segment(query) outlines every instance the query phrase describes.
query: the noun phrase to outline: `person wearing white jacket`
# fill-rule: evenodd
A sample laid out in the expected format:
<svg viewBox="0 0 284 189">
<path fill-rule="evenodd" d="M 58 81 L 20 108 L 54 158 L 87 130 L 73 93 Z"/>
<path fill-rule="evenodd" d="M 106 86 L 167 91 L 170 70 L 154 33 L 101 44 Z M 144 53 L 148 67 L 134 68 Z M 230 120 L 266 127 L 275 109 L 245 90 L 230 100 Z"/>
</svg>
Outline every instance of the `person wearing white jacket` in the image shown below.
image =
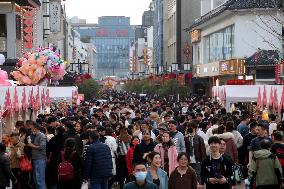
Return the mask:
<svg viewBox="0 0 284 189">
<path fill-rule="evenodd" d="M 112 158 L 113 168 L 113 172 L 112 170 L 113 175 L 116 175 L 116 162 L 115 155 L 117 151 L 117 146 L 118 148 L 116 141 L 116 140 L 112 135 L 113 131 L 112 128 L 108 127 L 106 129 L 106 134 L 105 139 L 106 137 L 105 143 L 108 147 L 109 146 L 111 152 Z"/>
<path fill-rule="evenodd" d="M 226 127 L 226 131 L 229 132 L 231 132 L 234 136 L 234 141 L 238 149 L 243 145 L 243 138 L 240 133 L 236 130 L 234 130 L 234 122 L 232 121 L 227 121 Z"/>
</svg>

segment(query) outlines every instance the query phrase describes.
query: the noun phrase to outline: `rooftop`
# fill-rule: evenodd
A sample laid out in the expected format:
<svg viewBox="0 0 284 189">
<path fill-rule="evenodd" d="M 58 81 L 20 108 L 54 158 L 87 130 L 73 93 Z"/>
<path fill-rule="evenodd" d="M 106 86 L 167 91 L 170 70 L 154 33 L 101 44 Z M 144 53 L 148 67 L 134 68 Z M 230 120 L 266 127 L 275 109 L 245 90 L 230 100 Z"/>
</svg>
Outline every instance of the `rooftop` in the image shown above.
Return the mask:
<svg viewBox="0 0 284 189">
<path fill-rule="evenodd" d="M 204 15 L 198 19 L 189 27 L 185 29 L 185 31 L 189 31 L 195 27 L 196 27 L 208 21 L 213 18 L 218 16 L 224 12 L 228 10 L 228 11 L 237 10 L 256 9 L 271 8 L 282 8 L 282 1 L 280 0 L 229 0 L 221 6 L 216 8 Z"/>
</svg>

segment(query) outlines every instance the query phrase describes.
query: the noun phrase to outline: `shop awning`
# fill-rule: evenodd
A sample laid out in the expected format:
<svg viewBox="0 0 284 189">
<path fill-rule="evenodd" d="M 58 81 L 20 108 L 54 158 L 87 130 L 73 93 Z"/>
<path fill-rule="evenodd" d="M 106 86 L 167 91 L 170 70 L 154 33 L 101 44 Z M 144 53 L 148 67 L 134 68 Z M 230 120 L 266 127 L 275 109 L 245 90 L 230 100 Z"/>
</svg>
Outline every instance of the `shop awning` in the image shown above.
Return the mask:
<svg viewBox="0 0 284 189">
<path fill-rule="evenodd" d="M 259 51 L 254 53 L 253 55 L 246 59 L 245 64 L 247 67 L 256 66 L 272 66 L 278 61 L 279 57 L 278 51 L 276 50 L 261 50 Z"/>
</svg>

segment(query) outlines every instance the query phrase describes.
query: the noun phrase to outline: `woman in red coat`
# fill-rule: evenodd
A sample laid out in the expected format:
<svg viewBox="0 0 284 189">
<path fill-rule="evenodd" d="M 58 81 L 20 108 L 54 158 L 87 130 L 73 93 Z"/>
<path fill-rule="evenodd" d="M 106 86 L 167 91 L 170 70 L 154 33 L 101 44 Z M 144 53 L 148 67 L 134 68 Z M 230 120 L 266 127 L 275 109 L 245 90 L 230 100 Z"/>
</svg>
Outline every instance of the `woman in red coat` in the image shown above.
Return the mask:
<svg viewBox="0 0 284 189">
<path fill-rule="evenodd" d="M 132 176 L 133 174 L 133 165 L 132 163 L 134 150 L 136 145 L 137 145 L 141 142 L 140 141 L 138 136 L 133 136 L 131 140 L 130 147 L 128 151 L 127 150 L 126 159 L 128 172 L 129 176 Z"/>
</svg>

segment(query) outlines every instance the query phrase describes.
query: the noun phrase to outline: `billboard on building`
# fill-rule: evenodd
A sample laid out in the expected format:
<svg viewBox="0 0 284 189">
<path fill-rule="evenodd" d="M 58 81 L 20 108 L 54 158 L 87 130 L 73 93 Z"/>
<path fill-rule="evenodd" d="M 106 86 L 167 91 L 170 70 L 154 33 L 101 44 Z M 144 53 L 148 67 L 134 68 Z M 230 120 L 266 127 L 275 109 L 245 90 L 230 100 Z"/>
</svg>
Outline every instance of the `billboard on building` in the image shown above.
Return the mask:
<svg viewBox="0 0 284 189">
<path fill-rule="evenodd" d="M 53 1 L 50 1 L 49 9 L 50 13 L 50 32 L 55 33 L 60 32 L 61 30 L 61 6 L 60 1 L 56 0 L 51 0 Z"/>
</svg>

